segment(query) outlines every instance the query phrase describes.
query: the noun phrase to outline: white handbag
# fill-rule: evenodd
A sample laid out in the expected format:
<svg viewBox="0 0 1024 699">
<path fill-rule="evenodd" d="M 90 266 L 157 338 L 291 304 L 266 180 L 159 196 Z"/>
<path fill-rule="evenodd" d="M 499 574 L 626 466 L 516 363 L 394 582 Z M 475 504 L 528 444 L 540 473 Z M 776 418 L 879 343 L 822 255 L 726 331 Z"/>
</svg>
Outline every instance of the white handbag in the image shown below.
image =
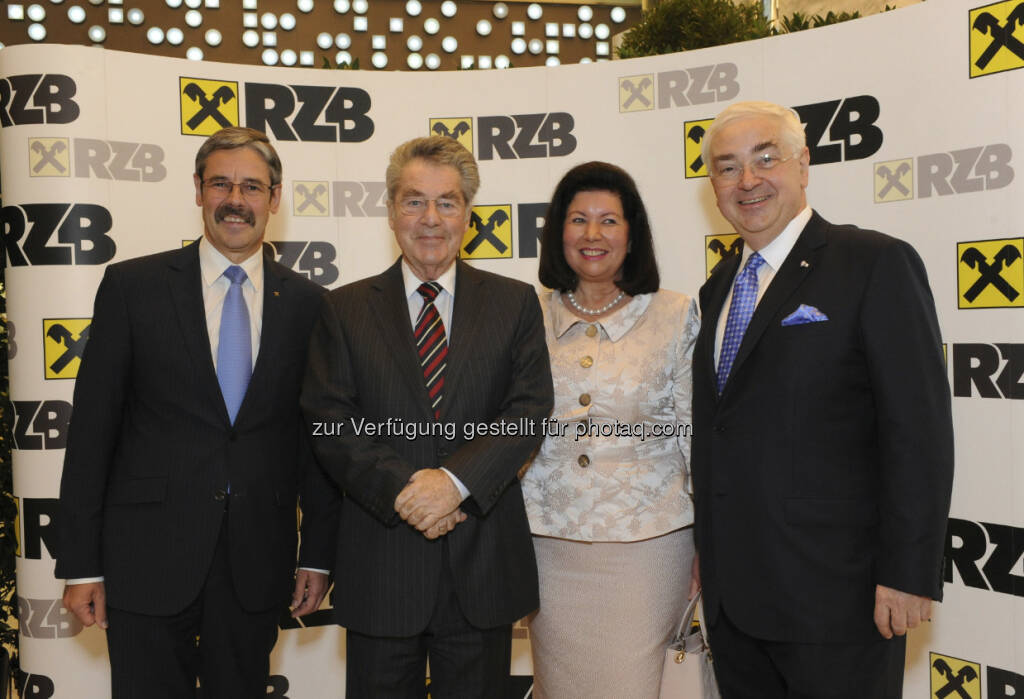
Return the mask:
<svg viewBox="0 0 1024 699">
<path fill-rule="evenodd" d="M 659 699 L 721 699 L 713 670 L 711 654 L 703 623 L 703 609 L 696 629 L 693 624 L 693 619 L 701 598 L 700 592 L 688 603 L 675 635 L 666 650 Z"/>
</svg>

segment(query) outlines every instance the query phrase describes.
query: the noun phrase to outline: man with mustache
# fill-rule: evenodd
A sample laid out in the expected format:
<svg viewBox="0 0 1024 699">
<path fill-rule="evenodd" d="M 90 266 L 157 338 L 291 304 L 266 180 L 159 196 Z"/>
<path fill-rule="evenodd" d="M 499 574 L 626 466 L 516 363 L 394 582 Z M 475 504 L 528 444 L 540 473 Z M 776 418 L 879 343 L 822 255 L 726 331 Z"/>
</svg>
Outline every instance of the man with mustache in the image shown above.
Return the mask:
<svg viewBox="0 0 1024 699">
<path fill-rule="evenodd" d="M 114 699 L 194 696 L 198 677 L 205 696 L 249 698 L 265 694 L 278 619 L 290 600 L 294 617 L 316 610 L 325 594 L 337 527 L 336 490 L 323 480 L 301 423 L 298 398 L 309 337 L 323 290 L 276 262 L 261 249 L 268 220 L 281 200 L 281 162 L 264 133 L 234 126 L 215 133 L 198 149 L 194 178 L 197 205 L 201 207 L 205 234 L 192 246 L 109 265 L 97 292 L 91 333 L 75 386 L 74 406 L 61 485 L 57 576 L 67 580 L 63 602 L 85 624 L 106 628 Z M 296 574 L 296 503 L 303 510 L 300 568 Z"/>
</svg>

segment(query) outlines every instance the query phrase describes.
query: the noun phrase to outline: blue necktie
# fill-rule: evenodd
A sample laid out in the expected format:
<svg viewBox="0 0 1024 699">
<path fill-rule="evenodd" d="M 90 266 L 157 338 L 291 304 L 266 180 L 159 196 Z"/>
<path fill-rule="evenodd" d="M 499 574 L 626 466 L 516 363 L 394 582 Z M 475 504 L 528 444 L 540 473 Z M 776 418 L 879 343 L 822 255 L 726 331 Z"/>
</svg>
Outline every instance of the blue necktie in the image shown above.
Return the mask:
<svg viewBox="0 0 1024 699">
<path fill-rule="evenodd" d="M 248 310 L 242 292 L 242 285 L 247 278 L 245 271 L 239 266 L 233 265 L 225 269 L 224 276 L 232 283 L 224 300 L 220 327 L 217 360 L 217 375 L 228 414 L 233 425 L 246 392 L 252 370 L 252 356 L 251 333 Z"/>
<path fill-rule="evenodd" d="M 756 251 L 750 257 L 742 270 L 735 279 L 732 298 L 720 352 L 717 373 L 717 391 L 721 394 L 737 354 L 745 332 L 755 309 L 758 289 L 758 269 L 764 264 L 764 260 Z"/>
</svg>

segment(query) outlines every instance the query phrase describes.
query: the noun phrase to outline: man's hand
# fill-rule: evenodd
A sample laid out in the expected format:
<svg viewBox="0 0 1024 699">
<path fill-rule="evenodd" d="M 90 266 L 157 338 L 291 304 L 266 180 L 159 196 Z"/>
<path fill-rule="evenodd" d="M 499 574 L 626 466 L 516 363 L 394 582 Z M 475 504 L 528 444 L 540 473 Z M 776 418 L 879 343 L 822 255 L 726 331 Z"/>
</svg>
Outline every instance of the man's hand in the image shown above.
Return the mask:
<svg viewBox="0 0 1024 699">
<path fill-rule="evenodd" d="M 695 551 L 692 563 L 691 577 L 688 595 L 688 600 L 692 600 L 700 591 L 701 585 L 699 567 L 699 556 Z"/>
<path fill-rule="evenodd" d="M 457 509 L 441 519 L 433 526 L 429 529 L 423 532 L 424 537 L 431 540 L 447 534 L 453 530 L 457 524 L 463 522 L 467 519 L 467 515 L 460 509 Z"/>
<path fill-rule="evenodd" d="M 96 624 L 103 629 L 108 629 L 108 625 L 105 598 L 105 586 L 103 582 L 92 582 L 65 586 L 63 597 L 63 606 L 75 615 L 81 622 L 86 627 Z"/>
<path fill-rule="evenodd" d="M 932 600 L 930 598 L 907 593 L 880 585 L 876 585 L 874 619 L 876 626 L 883 637 L 889 639 L 896 635 L 904 635 L 908 629 L 917 627 L 921 622 L 930 620 Z"/>
<path fill-rule="evenodd" d="M 450 477 L 440 469 L 422 469 L 414 473 L 405 487 L 398 495 L 395 502 L 395 509 L 402 519 L 422 532 L 427 532 L 443 518 L 455 511 L 462 499 L 458 489 Z"/>
<path fill-rule="evenodd" d="M 296 571 L 296 582 L 291 605 L 291 617 L 296 618 L 305 615 L 318 609 L 327 591 L 328 585 L 328 576 L 322 572 L 300 569 Z"/>
</svg>

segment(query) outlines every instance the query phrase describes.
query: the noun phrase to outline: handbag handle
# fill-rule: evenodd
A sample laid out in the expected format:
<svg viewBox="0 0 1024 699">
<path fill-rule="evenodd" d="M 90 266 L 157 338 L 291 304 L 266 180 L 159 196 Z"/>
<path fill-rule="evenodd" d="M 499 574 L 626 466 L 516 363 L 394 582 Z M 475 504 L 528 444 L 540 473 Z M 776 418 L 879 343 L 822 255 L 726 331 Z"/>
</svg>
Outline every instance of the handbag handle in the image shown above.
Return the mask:
<svg viewBox="0 0 1024 699">
<path fill-rule="evenodd" d="M 683 630 L 690 626 L 692 623 L 695 612 L 702 595 L 702 590 L 699 589 L 696 595 L 689 602 L 683 614 L 673 638 L 678 640 L 681 637 Z M 703 624 L 701 624 L 701 632 L 704 636 Z M 707 642 L 705 635 L 705 643 Z"/>
</svg>

